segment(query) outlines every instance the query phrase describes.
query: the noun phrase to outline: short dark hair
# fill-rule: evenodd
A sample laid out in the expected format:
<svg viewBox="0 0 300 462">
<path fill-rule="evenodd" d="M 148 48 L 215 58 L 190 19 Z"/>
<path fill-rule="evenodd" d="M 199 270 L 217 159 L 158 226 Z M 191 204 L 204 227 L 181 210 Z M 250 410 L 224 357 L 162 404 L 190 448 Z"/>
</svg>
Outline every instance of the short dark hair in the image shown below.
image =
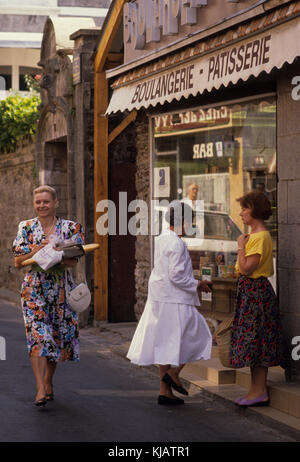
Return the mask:
<svg viewBox="0 0 300 462">
<path fill-rule="evenodd" d="M 182 226 L 184 222 L 190 224 L 192 223 L 193 215 L 193 211 L 191 207 L 187 204 L 182 202 L 176 201 L 172 201 L 174 202 L 171 202 L 165 216 L 166 220 L 172 227 L 177 226 Z"/>
<path fill-rule="evenodd" d="M 241 207 L 250 208 L 251 210 L 251 216 L 256 219 L 266 220 L 272 215 L 272 211 L 271 204 L 269 200 L 266 195 L 262 191 L 254 190 L 237 199 L 238 202 L 240 202 Z"/>
</svg>

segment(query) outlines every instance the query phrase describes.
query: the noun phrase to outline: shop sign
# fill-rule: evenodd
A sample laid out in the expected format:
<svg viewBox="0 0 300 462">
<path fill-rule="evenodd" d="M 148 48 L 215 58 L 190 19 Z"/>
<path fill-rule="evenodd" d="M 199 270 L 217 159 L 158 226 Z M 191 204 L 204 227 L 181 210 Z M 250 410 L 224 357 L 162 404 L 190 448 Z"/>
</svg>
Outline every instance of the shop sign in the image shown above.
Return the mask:
<svg viewBox="0 0 300 462">
<path fill-rule="evenodd" d="M 159 42 L 162 36 L 178 34 L 179 30 L 179 26 L 197 24 L 197 8 L 203 6 L 207 5 L 207 0 L 135 0 L 137 1 L 125 3 L 124 8 L 123 16 L 124 24 L 124 43 L 131 45 L 132 49 L 143 49 L 146 43 L 155 42 Z"/>
<path fill-rule="evenodd" d="M 214 89 L 219 89 L 222 85 L 226 87 L 230 83 L 236 84 L 240 79 L 245 81 L 251 76 L 257 77 L 262 71 L 269 73 L 275 67 L 280 69 L 285 62 L 291 63 L 300 54 L 299 41 L 295 40 L 295 36 L 300 36 L 300 22 L 298 18 L 281 25 L 276 28 L 258 35 L 250 39 L 241 41 L 235 44 L 193 59 L 181 65 L 169 64 L 169 68 L 161 72 L 154 70 L 152 75 L 115 88 L 107 113 L 128 110 L 135 108 L 154 106 L 168 102 L 174 99 L 178 100 Z M 147 68 L 145 74 L 147 75 Z"/>
<path fill-rule="evenodd" d="M 191 92 L 201 86 L 211 86 L 215 82 L 222 82 L 227 77 L 241 73 L 244 71 L 252 71 L 253 69 L 266 64 L 270 62 L 270 47 L 271 35 L 267 35 L 259 40 L 254 40 L 231 48 L 222 52 L 214 54 L 208 58 L 201 59 L 193 64 L 175 69 L 153 78 L 137 84 L 131 100 L 131 104 L 142 103 L 171 96 L 176 97 L 176 95 L 181 94 L 190 90 Z"/>
<path fill-rule="evenodd" d="M 154 117 L 154 126 L 155 136 L 162 134 L 176 131 L 197 130 L 206 129 L 211 126 L 212 129 L 230 127 L 232 119 L 231 114 L 231 110 L 226 106 L 224 105 L 216 108 L 204 108 L 182 112 L 174 114 L 170 114 L 158 115 Z"/>
<path fill-rule="evenodd" d="M 233 157 L 234 153 L 234 141 L 215 141 L 217 142 L 212 142 L 196 144 L 193 145 L 193 159 L 205 159 L 215 157 Z"/>
</svg>

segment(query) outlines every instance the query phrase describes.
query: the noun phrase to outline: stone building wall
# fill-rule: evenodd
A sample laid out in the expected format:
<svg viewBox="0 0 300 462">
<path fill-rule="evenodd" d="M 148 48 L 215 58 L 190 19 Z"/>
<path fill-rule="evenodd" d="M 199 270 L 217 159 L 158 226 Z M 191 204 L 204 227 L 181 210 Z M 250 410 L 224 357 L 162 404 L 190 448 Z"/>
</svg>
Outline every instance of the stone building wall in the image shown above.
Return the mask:
<svg viewBox="0 0 300 462">
<path fill-rule="evenodd" d="M 93 164 L 94 158 L 94 76 L 92 62 L 92 56 L 97 38 L 99 33 L 98 29 L 88 29 L 75 32 L 71 36 L 74 41 L 74 54 L 80 56 L 81 68 L 81 82 L 73 85 L 74 129 L 74 152 L 72 162 L 74 166 L 74 176 L 73 180 L 75 187 L 75 219 L 83 224 L 85 233 L 85 242 L 90 243 L 94 242 L 94 172 Z M 82 266 L 78 266 L 79 270 L 84 271 L 93 297 L 94 277 L 94 254 L 90 253 L 80 262 Z M 81 315 L 81 324 L 84 325 L 94 316 L 92 307 Z M 79 275 L 78 283 L 82 280 L 82 276 Z"/>
<path fill-rule="evenodd" d="M 26 141 L 22 141 L 19 146 L 16 152 L 0 156 L 0 194 L 1 198 L 0 205 L 1 226 L 0 249 L 1 266 L 0 267 L 0 290 L 9 290 L 18 294 L 25 271 L 14 268 L 14 260 L 11 250 L 13 241 L 16 235 L 19 222 L 25 219 L 33 218 L 35 215 L 33 207 L 33 190 L 36 185 L 35 156 L 35 145 Z"/>
<path fill-rule="evenodd" d="M 291 82 L 293 77 L 299 75 L 299 66 L 291 66 L 280 72 L 277 85 L 277 122 L 278 174 L 278 265 L 279 289 L 279 300 L 284 330 L 284 341 L 286 349 L 286 358 L 288 362 L 288 379 L 300 381 L 300 361 L 293 360 L 291 356 L 292 347 L 292 338 L 300 335 L 300 216 L 300 101 L 295 101 L 292 97 L 293 86 Z"/>
<path fill-rule="evenodd" d="M 149 125 L 148 118 L 143 111 L 139 111 L 138 117 L 135 123 L 136 131 L 136 137 L 137 153 L 136 164 L 137 168 L 136 175 L 136 179 L 137 199 L 140 199 L 144 201 L 148 204 L 149 218 L 148 220 L 150 225 L 150 202 L 151 198 L 150 181 L 150 157 L 149 134 Z M 151 236 L 138 235 L 136 241 L 136 267 L 135 271 L 136 297 L 135 312 L 137 319 L 139 319 L 143 311 L 147 297 L 148 285 L 148 281 L 151 271 Z"/>
</svg>

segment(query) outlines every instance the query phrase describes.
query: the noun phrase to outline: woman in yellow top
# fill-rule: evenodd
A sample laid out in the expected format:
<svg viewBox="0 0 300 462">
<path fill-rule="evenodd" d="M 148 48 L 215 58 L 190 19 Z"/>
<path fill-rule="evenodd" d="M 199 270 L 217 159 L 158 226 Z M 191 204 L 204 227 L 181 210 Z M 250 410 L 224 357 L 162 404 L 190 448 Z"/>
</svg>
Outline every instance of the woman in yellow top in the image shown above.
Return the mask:
<svg viewBox="0 0 300 462">
<path fill-rule="evenodd" d="M 236 306 L 231 343 L 231 365 L 236 368 L 251 367 L 251 386 L 246 396 L 235 401 L 240 406 L 257 406 L 268 405 L 269 401 L 267 390 L 267 381 L 268 367 L 280 365 L 282 361 L 281 356 L 281 324 L 276 295 L 268 279 L 273 273 L 272 241 L 270 234 L 267 230 L 264 221 L 271 216 L 271 204 L 263 192 L 253 191 L 238 199 L 242 208 L 240 215 L 244 224 L 251 227 L 250 234 L 241 234 L 238 239 L 238 257 L 236 268 L 239 275 L 236 300 Z"/>
</svg>

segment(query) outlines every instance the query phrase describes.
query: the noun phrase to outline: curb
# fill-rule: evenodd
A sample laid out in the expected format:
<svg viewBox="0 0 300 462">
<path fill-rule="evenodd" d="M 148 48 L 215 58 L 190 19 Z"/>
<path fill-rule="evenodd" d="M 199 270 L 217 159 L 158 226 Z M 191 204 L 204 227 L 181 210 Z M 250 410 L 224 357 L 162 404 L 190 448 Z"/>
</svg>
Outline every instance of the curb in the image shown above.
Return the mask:
<svg viewBox="0 0 300 462">
<path fill-rule="evenodd" d="M 234 404 L 234 400 L 228 397 L 228 391 L 234 390 L 237 393 L 243 394 L 246 390 L 237 385 L 227 385 L 211 386 L 211 382 L 206 381 L 205 379 L 201 380 L 201 377 L 189 374 L 185 376 L 183 371 L 183 375 L 181 378 L 183 385 L 195 387 L 202 391 L 203 395 L 213 399 L 222 404 L 232 411 L 247 418 L 267 426 L 271 429 L 278 430 L 284 435 L 297 441 L 300 441 L 300 420 L 269 407 L 267 408 L 240 408 Z M 110 347 L 112 352 L 126 359 L 126 355 L 130 344 L 130 340 L 126 340 L 128 341 L 122 345 Z M 283 422 L 277 418 L 275 418 L 282 415 L 287 419 L 293 420 L 299 426 L 299 430 Z M 153 365 L 151 366 L 147 366 L 147 369 L 156 374 L 159 366 Z"/>
</svg>

